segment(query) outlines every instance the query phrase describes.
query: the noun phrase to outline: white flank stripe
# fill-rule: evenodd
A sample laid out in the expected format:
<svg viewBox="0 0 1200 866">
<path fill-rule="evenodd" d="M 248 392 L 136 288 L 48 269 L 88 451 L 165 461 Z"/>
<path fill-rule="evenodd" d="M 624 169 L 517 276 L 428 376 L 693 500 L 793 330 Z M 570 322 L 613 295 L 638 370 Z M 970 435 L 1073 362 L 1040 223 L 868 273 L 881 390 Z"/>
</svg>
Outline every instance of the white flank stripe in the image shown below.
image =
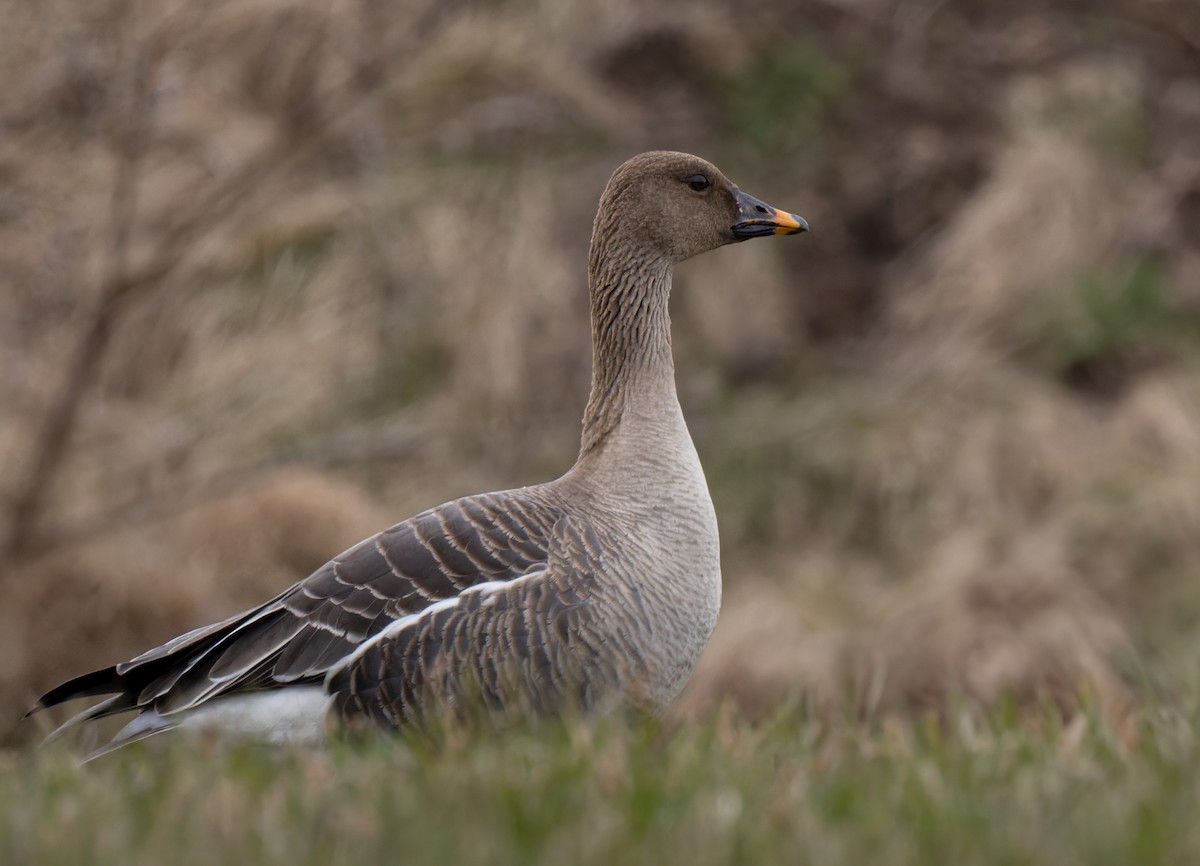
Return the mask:
<svg viewBox="0 0 1200 866">
<path fill-rule="evenodd" d="M 377 634 L 357 646 L 354 651 L 330 668 L 325 679 L 326 688 L 331 678 L 353 664 L 374 646 L 389 639 L 410 626 L 435 613 L 456 607 L 460 601 L 472 594 L 481 594 L 485 600 L 500 590 L 520 585 L 532 579 L 544 576 L 545 567 L 526 573 L 512 580 L 486 581 L 467 588 L 458 595 L 435 603 L 413 614 L 409 614 L 394 621 Z"/>
</svg>

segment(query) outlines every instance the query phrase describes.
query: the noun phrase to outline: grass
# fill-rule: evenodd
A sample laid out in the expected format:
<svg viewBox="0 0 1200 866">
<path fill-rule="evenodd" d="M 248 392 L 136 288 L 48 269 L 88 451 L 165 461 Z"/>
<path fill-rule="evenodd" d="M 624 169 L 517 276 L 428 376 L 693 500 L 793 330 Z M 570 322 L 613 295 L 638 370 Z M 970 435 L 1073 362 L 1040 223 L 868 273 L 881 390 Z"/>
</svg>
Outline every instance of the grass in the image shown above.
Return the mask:
<svg viewBox="0 0 1200 866">
<path fill-rule="evenodd" d="M 1002 708 L 984 717 L 961 711 L 952 721 L 890 719 L 871 724 L 818 722 L 791 711 L 756 726 L 721 716 L 702 725 L 669 730 L 655 725 L 606 724 L 595 728 L 559 727 L 430 745 L 386 740 L 310 753 L 182 741 L 130 749 L 81 769 L 67 750 L 13 753 L 0 760 L 0 862 L 15 864 L 328 864 L 377 862 L 525 864 L 808 863 L 833 864 L 1140 864 L 1196 862 L 1200 855 L 1200 825 L 1194 820 L 1200 777 L 1196 712 L 1146 711 L 1134 735 L 1117 736 L 1097 713 L 1085 713 L 1065 724 L 1054 713 L 1033 717 Z"/>
<path fill-rule="evenodd" d="M 1176 309 L 1168 298 L 1161 268 L 1151 261 L 1142 260 L 1115 274 L 1087 273 L 1080 277 L 1075 294 L 1075 314 L 1061 322 L 1059 335 L 1061 360 L 1066 364 L 1093 361 L 1161 334 L 1181 333 L 1195 335 L 1198 329 L 1195 315 L 1185 310 Z"/>
<path fill-rule="evenodd" d="M 1140 259 L 1110 269 L 1090 269 L 1080 275 L 1072 288 L 1042 309 L 1035 337 L 1056 375 L 1069 383 L 1105 386 L 1131 377 L 1138 368 L 1183 352 L 1193 352 L 1200 335 L 1200 317 L 1172 300 L 1161 265 L 1152 259 Z"/>
<path fill-rule="evenodd" d="M 827 111 L 847 94 L 851 81 L 850 70 L 808 39 L 792 39 L 776 44 L 756 53 L 751 61 L 726 78 L 723 90 L 724 102 L 730 123 L 739 132 L 738 141 L 762 153 L 774 153 L 802 150 L 815 139 Z"/>
</svg>

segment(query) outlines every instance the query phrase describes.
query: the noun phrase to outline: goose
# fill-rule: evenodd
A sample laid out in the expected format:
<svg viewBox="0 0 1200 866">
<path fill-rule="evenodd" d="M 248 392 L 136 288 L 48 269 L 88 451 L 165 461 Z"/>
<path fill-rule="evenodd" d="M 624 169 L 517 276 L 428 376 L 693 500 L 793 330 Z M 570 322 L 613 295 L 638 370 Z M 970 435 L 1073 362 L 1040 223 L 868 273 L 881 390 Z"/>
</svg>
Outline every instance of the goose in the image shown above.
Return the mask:
<svg viewBox="0 0 1200 866">
<path fill-rule="evenodd" d="M 616 169 L 603 191 L 593 229 L 589 260 L 593 371 L 577 461 L 562 477 L 548 483 L 460 498 L 425 511 L 360 542 L 263 605 L 194 630 L 122 663 L 76 677 L 45 693 L 27 715 L 75 698 L 110 695 L 62 724 L 49 738 L 86 722 L 130 711 L 137 714 L 89 759 L 172 728 L 213 729 L 276 743 L 317 743 L 340 725 L 397 730 L 470 713 L 538 718 L 606 713 L 619 706 L 659 714 L 685 685 L 717 622 L 721 596 L 718 527 L 709 490 L 676 395 L 668 303 L 674 264 L 721 246 L 762 236 L 806 232 L 805 219 L 765 204 L 740 190 L 709 162 L 687 153 L 657 151 L 634 156 Z"/>
</svg>

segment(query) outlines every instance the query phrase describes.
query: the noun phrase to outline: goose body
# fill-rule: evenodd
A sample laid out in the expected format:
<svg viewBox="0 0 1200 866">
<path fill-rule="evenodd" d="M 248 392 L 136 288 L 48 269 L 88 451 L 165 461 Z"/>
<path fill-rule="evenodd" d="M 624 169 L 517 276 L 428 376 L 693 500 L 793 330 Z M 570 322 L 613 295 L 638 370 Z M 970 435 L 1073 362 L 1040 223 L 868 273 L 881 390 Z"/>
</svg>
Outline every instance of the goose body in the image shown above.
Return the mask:
<svg viewBox="0 0 1200 866">
<path fill-rule="evenodd" d="M 59 728 L 123 712 L 137 714 L 100 753 L 175 726 L 217 728 L 278 741 L 320 739 L 330 721 L 363 722 L 391 730 L 449 714 L 515 714 L 532 717 L 603 712 L 622 704 L 657 714 L 683 688 L 717 622 L 721 593 L 717 521 L 702 469 L 676 396 L 667 305 L 674 264 L 727 243 L 767 234 L 791 234 L 808 229 L 803 220 L 745 195 L 708 162 L 687 154 L 651 151 L 618 167 L 603 194 L 594 228 L 589 263 L 594 371 L 579 457 L 567 474 L 546 484 L 461 498 L 417 515 L 355 545 L 269 602 L 219 623 L 191 631 L 124 663 L 77 677 L 45 694 L 31 712 L 77 697 L 111 695 Z"/>
</svg>

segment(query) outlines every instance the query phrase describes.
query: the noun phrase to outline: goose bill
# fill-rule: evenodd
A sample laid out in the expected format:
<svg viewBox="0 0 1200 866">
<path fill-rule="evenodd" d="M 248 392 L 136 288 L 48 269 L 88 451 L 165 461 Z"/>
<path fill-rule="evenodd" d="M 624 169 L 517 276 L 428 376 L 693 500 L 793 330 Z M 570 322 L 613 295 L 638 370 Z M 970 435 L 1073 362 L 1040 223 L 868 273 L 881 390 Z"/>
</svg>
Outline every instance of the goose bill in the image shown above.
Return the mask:
<svg viewBox="0 0 1200 866">
<path fill-rule="evenodd" d="M 735 239 L 742 240 L 769 235 L 788 235 L 809 231 L 808 223 L 800 216 L 780 210 L 740 191 L 737 195 L 738 211 L 738 222 L 731 228 Z"/>
</svg>

